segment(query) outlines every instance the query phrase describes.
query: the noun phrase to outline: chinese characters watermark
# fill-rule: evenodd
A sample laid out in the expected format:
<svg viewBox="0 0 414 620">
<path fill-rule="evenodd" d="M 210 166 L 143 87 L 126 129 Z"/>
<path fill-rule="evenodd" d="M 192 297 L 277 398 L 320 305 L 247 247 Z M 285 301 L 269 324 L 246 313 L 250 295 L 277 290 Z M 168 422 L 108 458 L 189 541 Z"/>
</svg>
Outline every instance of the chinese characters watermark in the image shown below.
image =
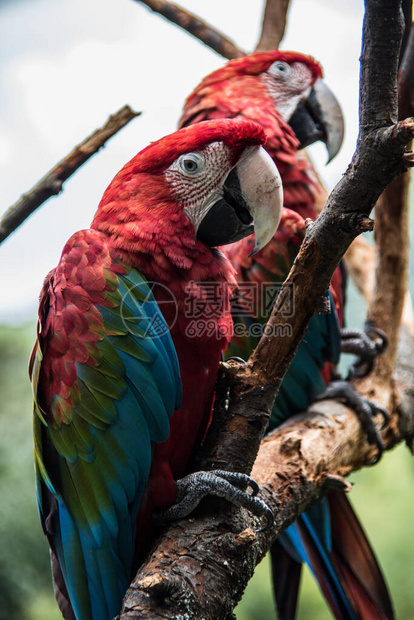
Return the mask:
<svg viewBox="0 0 414 620">
<path fill-rule="evenodd" d="M 186 287 L 184 300 L 179 304 L 176 297 L 168 287 L 154 282 L 145 283 L 140 287 L 129 289 L 122 299 L 121 313 L 125 326 L 143 337 L 155 338 L 164 336 L 167 332 L 172 330 L 180 313 L 184 316 L 185 333 L 188 338 L 213 337 L 260 338 L 263 333 L 276 335 L 280 337 L 291 337 L 292 327 L 286 323 L 269 326 L 267 321 L 277 300 L 283 318 L 293 317 L 295 309 L 294 305 L 293 284 L 285 288 L 280 297 L 282 283 L 258 282 L 241 282 L 235 294 L 228 283 L 190 281 Z M 223 317 L 227 318 L 230 312 L 233 321 L 222 321 Z"/>
</svg>

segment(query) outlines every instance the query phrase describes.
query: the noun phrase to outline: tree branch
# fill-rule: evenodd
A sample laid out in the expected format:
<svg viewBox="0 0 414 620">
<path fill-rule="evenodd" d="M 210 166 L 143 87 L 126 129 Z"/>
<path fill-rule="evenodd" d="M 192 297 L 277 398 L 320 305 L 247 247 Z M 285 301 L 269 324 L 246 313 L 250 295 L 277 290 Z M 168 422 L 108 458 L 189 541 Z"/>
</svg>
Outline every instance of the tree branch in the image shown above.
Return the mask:
<svg viewBox="0 0 414 620">
<path fill-rule="evenodd" d="M 207 23 L 177 5 L 165 0 L 134 0 L 146 6 L 153 11 L 160 14 L 168 20 L 186 31 L 219 54 L 228 59 L 243 57 L 246 53 L 239 49 L 233 42 Z"/>
<path fill-rule="evenodd" d="M 384 406 L 391 407 L 396 398 L 393 388 L 393 374 L 399 339 L 404 303 L 408 304 L 407 295 L 407 284 L 409 253 L 409 201 L 408 197 L 410 180 L 410 175 L 404 174 L 389 184 L 380 197 L 375 207 L 375 283 L 371 302 L 368 311 L 368 318 L 372 320 L 375 326 L 381 329 L 387 334 L 389 343 L 386 352 L 378 358 L 374 373 L 357 383 L 358 391 L 382 402 Z M 398 76 L 398 120 L 414 115 L 414 81 L 411 75 L 412 63 L 414 59 L 414 32 L 411 21 L 412 17 L 411 2 L 403 1 L 405 25 L 405 31 L 412 34 L 403 38 L 403 45 L 401 66 Z M 411 321 L 412 329 L 414 325 Z"/>
<path fill-rule="evenodd" d="M 110 116 L 104 126 L 95 131 L 80 144 L 74 148 L 72 152 L 63 159 L 30 190 L 25 194 L 12 206 L 6 211 L 0 220 L 0 244 L 19 226 L 44 202 L 52 196 L 59 194 L 62 190 L 63 183 L 81 166 L 93 155 L 114 135 L 133 119 L 141 114 L 141 112 L 134 112 L 127 104 L 115 114 Z"/>
<path fill-rule="evenodd" d="M 258 43 L 254 51 L 267 51 L 278 48 L 284 35 L 287 19 L 287 14 L 290 2 L 290 0 L 267 0 L 264 11 L 262 30 Z"/>
<path fill-rule="evenodd" d="M 414 122 L 410 118 L 395 125 L 397 108 L 396 85 L 399 48 L 397 44 L 403 34 L 400 4 L 386 0 L 366 0 L 363 53 L 361 63 L 361 127 L 356 151 L 348 169 L 332 193 L 320 216 L 309 228 L 298 257 L 279 296 L 265 334 L 247 364 L 227 363 L 224 367 L 230 381 L 230 394 L 222 387 L 218 399 L 223 419 L 217 444 L 206 441 L 211 453 L 202 457 L 208 467 L 235 468 L 239 471 L 249 472 L 270 412 L 274 398 L 286 370 L 339 261 L 354 237 L 361 232 L 373 228 L 369 215 L 384 187 L 412 165 L 412 157 L 404 152 L 414 133 Z M 263 442 L 253 473 L 265 488 L 263 493 L 270 506 L 276 510 L 275 525 L 265 533 L 257 534 L 250 528 L 251 518 L 233 509 L 219 510 L 215 502 L 209 501 L 209 516 L 180 522 L 170 527 L 157 543 L 152 554 L 141 568 L 126 596 L 120 618 L 171 618 L 183 614 L 187 618 L 228 619 L 254 569 L 274 539 L 301 512 L 333 486 L 347 487 L 339 477 L 369 461 L 373 447 L 367 446 L 355 415 L 333 402 L 317 404 L 317 412 L 328 406 L 329 416 L 291 420 Z M 410 437 L 414 432 L 412 409 L 406 407 L 401 418 L 394 405 L 391 425 L 385 431 L 384 440 L 388 448 L 403 436 Z M 286 294 L 292 290 L 295 307 L 294 321 L 285 315 Z M 292 338 L 274 337 L 286 325 L 290 326 Z M 339 407 L 342 413 L 335 417 L 332 412 Z M 228 408 L 222 404 L 229 400 Z"/>
<path fill-rule="evenodd" d="M 350 489 L 343 476 L 367 463 L 372 454 L 372 448 L 364 441 L 357 416 L 335 401 L 326 401 L 313 406 L 313 413 L 297 416 L 265 438 L 260 449 L 252 474 L 261 486 L 261 496 L 275 512 L 275 522 L 265 533 L 257 533 L 251 519 L 244 511 L 225 515 L 217 510 L 217 505 L 210 506 L 207 514 L 176 523 L 165 532 L 134 581 L 127 595 L 121 616 L 122 620 L 155 620 L 181 617 L 197 620 L 227 620 L 253 573 L 255 565 L 264 557 L 273 542 L 293 521 L 299 514 L 321 499 L 328 491 Z M 387 447 L 391 447 L 398 436 L 396 425 L 399 417 L 395 414 L 390 428 L 384 437 Z M 405 420 L 405 432 L 414 433 L 414 411 Z"/>
<path fill-rule="evenodd" d="M 375 252 L 377 264 L 372 299 L 369 305 L 368 315 L 378 327 L 388 334 L 389 346 L 385 354 L 378 358 L 374 372 L 359 384 L 359 389 L 394 409 L 391 423 L 382 434 L 385 445 L 389 448 L 404 437 L 409 439 L 414 437 L 414 409 L 413 405 L 414 385 L 414 322 L 403 325 L 403 332 L 398 346 L 401 319 L 407 284 L 408 258 L 408 187 L 411 177 L 405 173 L 387 186 L 376 205 L 376 218 L 375 225 L 376 237 Z M 309 473 L 303 471 L 303 463 L 313 463 L 310 469 L 319 475 L 318 462 L 322 471 L 345 476 L 359 466 L 366 464 L 370 456 L 366 442 L 357 428 L 358 424 L 345 408 L 334 401 L 325 400 L 315 404 L 302 416 L 303 424 L 298 425 L 299 417 L 284 427 L 283 431 L 271 434 L 263 440 L 252 474 L 260 485 L 274 488 L 280 471 L 286 473 L 293 467 L 296 471 L 286 477 L 289 482 Z M 410 70 L 414 57 L 414 29 L 411 25 L 411 36 L 406 40 L 406 48 L 398 79 L 399 119 L 414 115 L 414 82 Z M 329 426 L 329 432 L 318 432 L 318 415 L 308 418 L 309 412 L 327 416 L 330 421 L 321 419 L 319 427 Z M 288 468 L 281 460 L 287 445 L 291 445 Z M 411 21 L 411 14 L 405 1 L 405 16 Z M 394 385 L 392 377 L 398 348 L 398 353 Z M 341 416 L 335 420 L 335 410 Z M 281 449 L 281 440 L 286 447 Z M 340 431 L 346 439 L 340 438 Z"/>
</svg>

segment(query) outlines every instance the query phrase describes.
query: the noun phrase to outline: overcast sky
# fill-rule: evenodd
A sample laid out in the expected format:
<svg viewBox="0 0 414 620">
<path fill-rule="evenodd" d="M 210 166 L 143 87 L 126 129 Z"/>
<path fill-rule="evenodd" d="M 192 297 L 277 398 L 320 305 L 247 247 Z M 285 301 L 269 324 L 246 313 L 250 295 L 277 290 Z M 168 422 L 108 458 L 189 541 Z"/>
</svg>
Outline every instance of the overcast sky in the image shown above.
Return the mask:
<svg viewBox="0 0 414 620">
<path fill-rule="evenodd" d="M 88 227 L 103 192 L 117 171 L 147 143 L 174 130 L 184 99 L 203 76 L 222 65 L 225 61 L 187 34 L 132 0 L 26 0 L 10 2 L 0 1 L 0 212 L 4 211 L 45 174 L 53 165 L 125 103 L 145 112 L 110 141 L 105 149 L 95 156 L 64 184 L 64 192 L 44 205 L 0 247 L 0 321 L 17 322 L 35 317 L 38 296 L 44 276 L 57 263 L 65 241 L 76 230 Z M 320 144 L 312 148 L 319 171 L 329 187 L 333 186 L 347 166 L 354 150 L 357 130 L 359 61 L 364 0 L 291 0 L 288 30 L 282 48 L 312 54 L 324 67 L 326 81 L 341 102 L 346 120 L 346 138 L 342 150 L 333 163 L 325 167 L 326 153 Z M 182 5 L 213 24 L 246 50 L 252 50 L 258 37 L 264 0 L 186 0 Z"/>
</svg>

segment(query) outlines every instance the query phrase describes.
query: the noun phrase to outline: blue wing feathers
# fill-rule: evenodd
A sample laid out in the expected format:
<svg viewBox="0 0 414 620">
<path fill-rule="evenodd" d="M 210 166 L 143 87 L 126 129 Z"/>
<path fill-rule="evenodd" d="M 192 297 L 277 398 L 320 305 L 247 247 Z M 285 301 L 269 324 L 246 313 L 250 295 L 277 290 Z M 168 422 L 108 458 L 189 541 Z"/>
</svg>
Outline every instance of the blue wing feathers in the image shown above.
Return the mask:
<svg viewBox="0 0 414 620">
<path fill-rule="evenodd" d="M 56 555 L 59 559 L 59 565 L 66 583 L 69 583 L 69 573 L 71 584 L 71 603 L 76 617 L 82 618 L 86 618 L 90 617 L 90 603 L 87 589 L 85 587 L 87 580 L 86 568 L 78 529 L 64 504 L 60 501 L 59 510 L 59 515 L 55 522 L 57 530 L 53 540 L 54 550 Z"/>
<path fill-rule="evenodd" d="M 76 617 L 81 620 L 112 618 L 119 612 L 122 598 L 129 583 L 133 557 L 136 516 L 150 471 L 153 443 L 166 440 L 169 433 L 169 418 L 180 405 L 182 389 L 178 361 L 171 337 L 150 289 L 141 275 L 133 271 L 118 278 L 119 286 L 110 296 L 113 307 L 98 307 L 107 333 L 95 342 L 94 365 L 76 363 L 78 394 L 68 418 L 54 426 L 41 424 L 41 411 L 36 410 L 35 423 L 39 508 L 43 521 L 49 523 L 49 537 L 60 566 Z M 44 483 L 57 500 L 47 500 L 41 491 Z M 148 331 L 156 317 L 158 330 Z M 43 445 L 44 432 L 49 438 L 46 451 Z"/>
<path fill-rule="evenodd" d="M 127 383 L 128 387 L 133 393 L 148 426 L 152 440 L 158 442 L 164 441 L 168 438 L 169 428 L 169 414 L 175 403 L 171 401 L 171 389 L 168 394 L 170 399 L 169 408 L 167 408 L 160 392 L 155 389 L 156 385 L 154 381 L 153 373 L 145 369 L 138 369 L 133 365 L 128 366 L 127 354 L 121 354 L 128 369 L 127 377 Z"/>
</svg>

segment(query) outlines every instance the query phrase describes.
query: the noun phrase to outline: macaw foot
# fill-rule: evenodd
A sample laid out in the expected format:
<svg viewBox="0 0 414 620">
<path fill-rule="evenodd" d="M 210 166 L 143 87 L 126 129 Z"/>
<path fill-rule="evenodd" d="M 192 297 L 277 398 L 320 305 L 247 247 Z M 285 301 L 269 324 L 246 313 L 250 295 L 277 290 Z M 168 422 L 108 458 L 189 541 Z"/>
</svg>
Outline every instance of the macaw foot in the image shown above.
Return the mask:
<svg viewBox="0 0 414 620">
<path fill-rule="evenodd" d="M 160 525 L 170 521 L 186 517 L 194 510 L 203 498 L 208 495 L 214 495 L 225 499 L 237 506 L 242 506 L 256 516 L 265 518 L 266 523 L 258 532 L 266 530 L 273 522 L 274 517 L 273 513 L 263 501 L 256 496 L 259 490 L 257 483 L 247 475 L 240 473 L 234 473 L 222 470 L 201 471 L 190 474 L 179 480 L 175 481 L 177 492 L 177 503 L 167 509 L 159 511 L 154 515 L 155 522 Z M 250 487 L 251 493 L 246 492 Z"/>
<path fill-rule="evenodd" d="M 383 417 L 382 429 L 390 422 L 390 416 L 386 410 L 372 402 L 365 399 L 355 391 L 351 384 L 344 380 L 335 380 L 328 385 L 326 391 L 317 400 L 331 398 L 340 400 L 353 409 L 357 415 L 360 421 L 368 442 L 376 446 L 379 451 L 369 465 L 373 465 L 378 462 L 381 457 L 384 450 L 384 445 L 379 432 L 373 419 L 378 414 Z"/>
<path fill-rule="evenodd" d="M 348 379 L 367 376 L 372 370 L 377 355 L 384 352 L 388 344 L 388 340 L 386 334 L 381 330 L 373 326 L 372 321 L 367 320 L 363 331 L 350 329 L 341 329 L 341 352 L 353 354 L 357 356 L 357 360 L 352 366 L 349 372 Z"/>
</svg>

